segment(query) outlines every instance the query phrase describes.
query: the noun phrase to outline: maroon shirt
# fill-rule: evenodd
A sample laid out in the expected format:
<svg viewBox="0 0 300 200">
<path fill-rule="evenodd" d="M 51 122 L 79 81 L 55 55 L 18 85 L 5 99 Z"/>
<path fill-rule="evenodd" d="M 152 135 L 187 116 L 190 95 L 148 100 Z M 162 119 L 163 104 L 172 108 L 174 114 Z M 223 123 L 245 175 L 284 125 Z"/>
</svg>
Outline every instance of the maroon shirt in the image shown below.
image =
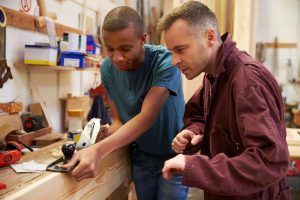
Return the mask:
<svg viewBox="0 0 300 200">
<path fill-rule="evenodd" d="M 247 200 L 264 199 L 268 200 L 277 199 L 289 199 L 289 190 L 285 178 L 289 161 L 289 155 L 286 140 L 286 134 L 283 103 L 280 90 L 276 81 L 270 72 L 260 63 L 249 56 L 246 52 L 242 52 L 237 49 L 235 44 L 227 34 L 222 36 L 223 43 L 218 53 L 216 75 L 206 74 L 202 85 L 189 101 L 186 106 L 185 120 L 185 128 L 195 133 L 204 135 L 202 142 L 196 147 L 187 149 L 186 153 L 201 149 L 201 155 L 185 155 L 186 164 L 183 176 L 183 184 L 204 189 L 205 199 L 238 199 Z"/>
</svg>

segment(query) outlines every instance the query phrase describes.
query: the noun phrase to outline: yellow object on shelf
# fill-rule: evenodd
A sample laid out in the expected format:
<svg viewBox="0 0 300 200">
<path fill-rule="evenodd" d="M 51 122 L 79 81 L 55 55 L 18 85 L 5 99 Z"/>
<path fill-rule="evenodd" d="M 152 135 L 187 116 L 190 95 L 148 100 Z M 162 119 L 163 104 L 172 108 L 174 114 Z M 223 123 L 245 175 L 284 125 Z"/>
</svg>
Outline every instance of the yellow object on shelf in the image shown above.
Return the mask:
<svg viewBox="0 0 300 200">
<path fill-rule="evenodd" d="M 71 109 L 67 111 L 69 117 L 83 117 L 84 114 L 84 110 L 82 109 Z"/>
</svg>

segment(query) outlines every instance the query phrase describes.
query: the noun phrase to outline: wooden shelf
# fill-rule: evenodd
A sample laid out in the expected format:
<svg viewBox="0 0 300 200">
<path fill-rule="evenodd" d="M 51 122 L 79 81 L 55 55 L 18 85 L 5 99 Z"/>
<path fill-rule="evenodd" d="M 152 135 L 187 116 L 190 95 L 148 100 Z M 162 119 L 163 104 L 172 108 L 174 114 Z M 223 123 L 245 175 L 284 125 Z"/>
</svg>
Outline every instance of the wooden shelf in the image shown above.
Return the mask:
<svg viewBox="0 0 300 200">
<path fill-rule="evenodd" d="M 48 69 L 56 71 L 92 71 L 99 72 L 100 70 L 99 68 L 93 67 L 82 68 L 76 67 L 57 66 L 53 66 L 39 65 L 28 65 L 21 62 L 20 63 L 16 63 L 15 62 L 14 67 L 19 68 L 25 68 L 42 69 Z"/>
<path fill-rule="evenodd" d="M 2 7 L 4 10 L 6 14 L 7 18 L 7 25 L 13 26 L 24 29 L 32 31 L 37 31 L 46 34 L 48 33 L 47 28 L 46 26 L 42 28 L 38 28 L 36 25 L 35 21 L 36 17 L 31 15 L 26 14 L 12 9 L 4 7 Z M 79 30 L 74 28 L 70 27 L 57 23 L 55 23 L 56 35 L 58 37 L 62 37 L 64 32 L 73 32 L 78 34 L 82 34 L 82 31 Z"/>
</svg>

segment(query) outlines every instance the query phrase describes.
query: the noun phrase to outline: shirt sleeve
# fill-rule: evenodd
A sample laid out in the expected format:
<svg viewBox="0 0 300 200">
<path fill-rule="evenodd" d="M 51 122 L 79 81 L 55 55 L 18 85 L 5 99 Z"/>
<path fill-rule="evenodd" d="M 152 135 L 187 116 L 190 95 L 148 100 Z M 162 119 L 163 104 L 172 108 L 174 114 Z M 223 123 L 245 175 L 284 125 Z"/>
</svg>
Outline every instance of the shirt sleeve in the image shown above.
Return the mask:
<svg viewBox="0 0 300 200">
<path fill-rule="evenodd" d="M 107 82 L 111 81 L 111 75 L 112 71 L 110 74 L 110 69 L 111 63 L 107 57 L 102 63 L 101 66 L 100 70 L 101 80 L 101 84 L 104 86 L 106 93 L 107 94 L 109 99 L 112 99 L 111 91 L 110 86 L 111 85 Z"/>
<path fill-rule="evenodd" d="M 204 121 L 205 123 L 204 116 L 204 109 L 203 94 L 204 88 L 205 87 L 201 86 L 200 87 L 190 99 L 186 105 L 185 107 L 184 122 L 184 129 L 190 130 L 191 131 L 196 134 L 203 134 L 204 130 Z"/>
<path fill-rule="evenodd" d="M 204 131 L 204 121 L 205 123 L 204 114 L 204 108 L 203 95 L 204 89 L 203 85 L 199 87 L 199 88 L 190 99 L 186 105 L 185 107 L 184 122 L 184 129 L 188 130 L 196 134 L 203 135 Z M 183 153 L 184 154 L 193 154 L 199 151 L 201 143 L 200 143 L 196 145 L 194 145 L 188 144 L 186 148 Z"/>
<path fill-rule="evenodd" d="M 165 53 L 159 60 L 157 64 L 158 66 L 154 72 L 152 86 L 158 86 L 167 88 L 170 92 L 171 95 L 176 96 L 181 89 L 182 87 L 182 82 L 181 73 L 177 66 L 175 66 L 171 65 L 172 59 L 171 54 L 169 53 Z"/>
<path fill-rule="evenodd" d="M 274 96 L 266 88 L 259 86 L 252 86 L 237 93 L 235 105 L 238 129 L 245 147 L 243 153 L 237 156 L 230 158 L 223 153 L 218 154 L 211 159 L 203 155 L 185 155 L 186 164 L 183 177 L 183 183 L 189 186 L 201 188 L 208 192 L 218 195 L 239 196 L 248 195 L 260 191 L 266 187 L 271 185 L 285 176 L 288 168 L 288 150 L 285 138 L 285 129 L 283 115 Z"/>
</svg>

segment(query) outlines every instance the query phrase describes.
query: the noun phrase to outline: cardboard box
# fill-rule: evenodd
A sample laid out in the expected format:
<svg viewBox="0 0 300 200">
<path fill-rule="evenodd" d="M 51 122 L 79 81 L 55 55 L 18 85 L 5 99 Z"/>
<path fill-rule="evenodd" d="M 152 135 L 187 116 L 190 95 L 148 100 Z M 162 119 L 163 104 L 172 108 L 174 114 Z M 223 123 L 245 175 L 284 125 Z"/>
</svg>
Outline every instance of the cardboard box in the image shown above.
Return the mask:
<svg viewBox="0 0 300 200">
<path fill-rule="evenodd" d="M 0 103 L 0 114 L 1 112 L 10 113 L 17 113 L 22 111 L 23 109 L 23 103 L 21 102 L 11 102 L 7 103 Z"/>
<path fill-rule="evenodd" d="M 56 47 L 52 47 L 48 45 L 25 45 L 25 51 L 24 62 L 25 64 L 40 65 L 46 65 L 55 66 L 57 63 L 57 49 Z"/>
</svg>

